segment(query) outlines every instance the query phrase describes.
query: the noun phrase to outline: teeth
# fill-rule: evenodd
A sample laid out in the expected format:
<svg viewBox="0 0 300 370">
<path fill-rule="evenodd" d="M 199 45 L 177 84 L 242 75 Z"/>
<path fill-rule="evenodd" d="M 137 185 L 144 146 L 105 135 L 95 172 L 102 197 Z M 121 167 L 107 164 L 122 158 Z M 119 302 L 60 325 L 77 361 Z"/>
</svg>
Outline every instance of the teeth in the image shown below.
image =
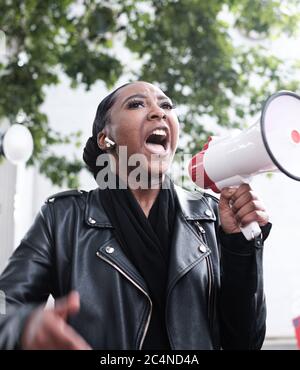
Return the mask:
<svg viewBox="0 0 300 370">
<path fill-rule="evenodd" d="M 152 134 L 163 136 L 166 136 L 166 132 L 164 130 L 160 129 L 157 129 L 153 131 Z"/>
</svg>

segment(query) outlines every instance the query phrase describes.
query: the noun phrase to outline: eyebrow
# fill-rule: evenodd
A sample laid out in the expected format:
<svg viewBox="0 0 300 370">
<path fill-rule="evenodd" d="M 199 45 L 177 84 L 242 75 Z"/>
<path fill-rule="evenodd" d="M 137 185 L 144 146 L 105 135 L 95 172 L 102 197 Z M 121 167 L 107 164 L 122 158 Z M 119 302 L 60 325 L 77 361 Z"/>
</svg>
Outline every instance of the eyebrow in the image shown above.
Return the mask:
<svg viewBox="0 0 300 370">
<path fill-rule="evenodd" d="M 142 94 L 136 94 L 132 95 L 126 98 L 122 104 L 122 106 L 129 100 L 135 98 L 139 98 L 146 99 L 147 97 L 146 95 Z M 157 96 L 157 99 L 160 100 L 167 100 L 171 101 L 171 99 L 164 95 L 161 95 Z"/>
</svg>

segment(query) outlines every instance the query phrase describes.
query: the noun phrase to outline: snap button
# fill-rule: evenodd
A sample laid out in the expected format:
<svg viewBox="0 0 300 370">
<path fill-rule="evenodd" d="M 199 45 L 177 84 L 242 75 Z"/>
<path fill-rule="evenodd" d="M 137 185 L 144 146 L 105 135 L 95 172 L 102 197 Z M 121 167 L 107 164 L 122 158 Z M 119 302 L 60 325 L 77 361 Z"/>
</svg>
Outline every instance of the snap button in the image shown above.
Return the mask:
<svg viewBox="0 0 300 370">
<path fill-rule="evenodd" d="M 202 243 L 199 247 L 199 250 L 203 253 L 205 253 L 207 249 Z"/>
<path fill-rule="evenodd" d="M 88 222 L 91 224 L 95 224 L 96 223 L 96 219 L 95 221 L 92 217 L 89 217 Z"/>
<path fill-rule="evenodd" d="M 109 246 L 108 246 L 105 248 L 106 252 L 110 254 L 114 252 L 115 249 L 113 247 Z"/>
<path fill-rule="evenodd" d="M 48 198 L 48 202 L 52 202 L 50 203 L 54 202 L 55 198 L 54 197 L 49 199 Z"/>
<path fill-rule="evenodd" d="M 213 215 L 212 214 L 211 210 L 207 209 L 205 211 L 205 215 L 209 217 Z"/>
</svg>

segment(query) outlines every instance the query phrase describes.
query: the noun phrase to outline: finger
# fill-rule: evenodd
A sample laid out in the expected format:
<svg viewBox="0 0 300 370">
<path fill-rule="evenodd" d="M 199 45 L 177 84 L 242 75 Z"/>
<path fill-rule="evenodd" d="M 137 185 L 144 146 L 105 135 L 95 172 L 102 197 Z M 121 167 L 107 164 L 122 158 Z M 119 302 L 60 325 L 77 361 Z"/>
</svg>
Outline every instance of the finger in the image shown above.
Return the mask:
<svg viewBox="0 0 300 370">
<path fill-rule="evenodd" d="M 264 211 L 259 210 L 255 210 L 245 215 L 240 221 L 241 226 L 243 227 L 247 225 L 252 222 L 256 221 L 260 226 L 263 226 L 267 224 L 269 220 L 269 218 L 268 214 Z"/>
<path fill-rule="evenodd" d="M 224 188 L 223 190 L 222 188 L 221 195 L 219 201 L 219 209 L 221 210 L 225 210 L 229 211 L 230 210 L 231 202 L 231 198 L 232 196 L 236 191 L 238 189 L 234 188 Z"/>
<path fill-rule="evenodd" d="M 264 211 L 265 213 L 265 208 L 261 202 L 259 201 L 250 201 L 240 208 L 235 214 L 235 216 L 238 222 L 239 222 L 248 214 L 256 210 L 259 211 Z"/>
<path fill-rule="evenodd" d="M 229 187 L 225 187 L 227 188 L 222 189 L 221 193 L 221 197 L 222 197 L 229 201 L 232 197 L 233 195 L 237 190 L 237 188 Z"/>
<path fill-rule="evenodd" d="M 66 349 L 61 343 L 59 339 L 58 335 L 54 334 L 49 331 L 45 332 L 39 332 L 36 337 L 32 347 L 29 349 L 47 350 L 51 350 Z"/>
<path fill-rule="evenodd" d="M 252 190 L 249 184 L 243 184 L 239 186 L 236 191 L 232 196 L 232 202 L 235 202 L 240 196 L 246 192 L 248 192 Z"/>
<path fill-rule="evenodd" d="M 248 192 L 245 192 L 232 202 L 232 208 L 233 212 L 237 212 L 248 203 L 253 202 L 258 200 L 258 198 L 256 194 L 251 191 L 246 191 Z"/>
<path fill-rule="evenodd" d="M 60 349 L 58 344 L 59 342 L 58 336 L 59 336 L 58 332 L 59 328 L 64 322 L 64 320 L 56 315 L 53 310 L 45 310 L 43 314 L 41 327 L 36 332 L 29 349 Z"/>
<path fill-rule="evenodd" d="M 59 324 L 52 328 L 51 333 L 52 340 L 59 349 L 80 350 L 89 350 L 92 348 L 88 344 L 72 327 L 67 324 L 62 320 Z"/>
<path fill-rule="evenodd" d="M 79 293 L 75 291 L 71 291 L 67 296 L 60 299 L 56 301 L 54 310 L 56 314 L 57 314 L 65 319 L 70 315 L 74 314 L 78 312 L 80 308 L 80 300 Z"/>
</svg>

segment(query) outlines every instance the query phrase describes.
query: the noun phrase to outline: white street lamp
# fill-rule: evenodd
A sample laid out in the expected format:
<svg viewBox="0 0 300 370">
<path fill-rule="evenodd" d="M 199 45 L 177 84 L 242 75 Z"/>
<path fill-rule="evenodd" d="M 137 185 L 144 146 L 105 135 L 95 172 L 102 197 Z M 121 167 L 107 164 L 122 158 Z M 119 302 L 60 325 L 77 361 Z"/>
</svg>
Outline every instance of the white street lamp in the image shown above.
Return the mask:
<svg viewBox="0 0 300 370">
<path fill-rule="evenodd" d="M 31 156 L 33 152 L 33 139 L 31 134 L 28 128 L 23 125 L 19 124 L 13 124 L 4 134 L 0 140 L 0 154 L 4 154 L 4 155 L 11 163 L 16 164 L 24 163 L 28 161 Z"/>
</svg>

